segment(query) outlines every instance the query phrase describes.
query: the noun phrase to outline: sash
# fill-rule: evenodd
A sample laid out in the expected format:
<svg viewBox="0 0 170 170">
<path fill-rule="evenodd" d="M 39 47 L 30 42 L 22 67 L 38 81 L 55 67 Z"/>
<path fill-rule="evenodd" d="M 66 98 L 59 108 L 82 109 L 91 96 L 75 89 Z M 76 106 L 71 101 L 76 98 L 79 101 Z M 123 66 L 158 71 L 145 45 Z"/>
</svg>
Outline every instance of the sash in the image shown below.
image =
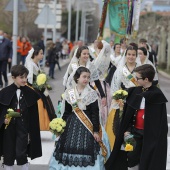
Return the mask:
<svg viewBox="0 0 170 170">
<path fill-rule="evenodd" d="M 70 100 L 73 110 L 75 114 L 81 122 L 89 131 L 93 136 L 93 125 L 92 123 L 85 113 L 80 109 L 79 108 L 78 106 L 76 97 L 74 89 L 70 89 L 69 91 L 68 89 L 68 92 Z M 99 144 L 102 150 L 102 157 L 103 155 L 106 159 L 107 153 L 107 149 L 103 142 L 104 141 L 100 141 Z M 102 140 L 102 134 L 101 124 L 99 130 L 99 135 Z"/>
<path fill-rule="evenodd" d="M 123 70 L 123 75 L 136 86 L 138 86 L 138 84 L 136 80 L 126 67 L 124 67 Z"/>
</svg>

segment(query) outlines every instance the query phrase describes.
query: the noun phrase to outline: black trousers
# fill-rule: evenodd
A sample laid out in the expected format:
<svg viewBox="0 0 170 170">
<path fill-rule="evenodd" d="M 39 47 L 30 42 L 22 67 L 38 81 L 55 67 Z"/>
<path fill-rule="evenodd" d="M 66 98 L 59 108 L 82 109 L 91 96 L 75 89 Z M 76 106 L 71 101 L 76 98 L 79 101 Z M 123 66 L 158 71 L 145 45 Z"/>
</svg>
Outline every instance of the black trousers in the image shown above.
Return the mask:
<svg viewBox="0 0 170 170">
<path fill-rule="evenodd" d="M 13 118 L 7 128 L 7 129 L 4 130 L 3 150 L 4 160 L 4 164 L 8 166 L 10 166 L 14 165 L 14 161 L 16 160 L 17 161 L 17 165 L 23 165 L 27 163 L 28 162 L 27 157 L 28 136 L 28 131 L 26 127 L 24 126 L 22 118 Z"/>
</svg>

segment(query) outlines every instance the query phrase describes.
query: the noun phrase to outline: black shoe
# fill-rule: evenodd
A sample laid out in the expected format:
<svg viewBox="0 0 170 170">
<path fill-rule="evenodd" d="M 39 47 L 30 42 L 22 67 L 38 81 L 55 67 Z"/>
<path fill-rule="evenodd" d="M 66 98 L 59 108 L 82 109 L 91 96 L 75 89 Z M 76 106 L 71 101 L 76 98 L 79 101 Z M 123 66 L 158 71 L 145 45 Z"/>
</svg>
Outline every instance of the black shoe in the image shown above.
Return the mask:
<svg viewBox="0 0 170 170">
<path fill-rule="evenodd" d="M 54 79 L 56 78 L 52 77 L 50 78 Z"/>
</svg>

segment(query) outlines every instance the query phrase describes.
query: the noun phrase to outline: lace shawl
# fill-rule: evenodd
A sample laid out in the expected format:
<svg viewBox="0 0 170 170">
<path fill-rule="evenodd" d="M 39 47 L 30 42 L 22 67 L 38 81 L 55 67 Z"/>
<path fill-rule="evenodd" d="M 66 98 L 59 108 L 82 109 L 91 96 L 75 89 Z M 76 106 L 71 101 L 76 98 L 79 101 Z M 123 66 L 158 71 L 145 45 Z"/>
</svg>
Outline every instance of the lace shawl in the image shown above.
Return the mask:
<svg viewBox="0 0 170 170">
<path fill-rule="evenodd" d="M 115 54 L 112 54 L 110 55 L 111 63 L 117 67 L 118 64 L 121 60 L 122 56 L 120 55 L 116 57 Z"/>
<path fill-rule="evenodd" d="M 75 82 L 73 77 L 74 77 L 76 70 L 81 66 L 82 68 L 81 64 L 79 67 L 78 63 L 78 59 L 77 62 L 75 62 L 69 65 L 69 69 L 68 70 L 70 74 L 71 75 L 67 78 L 66 85 L 67 88 L 71 88 L 75 86 Z M 88 61 L 86 65 L 86 69 L 87 67 L 90 71 L 90 82 L 92 82 L 99 79 L 98 71 L 97 70 L 94 64 L 89 60 Z"/>
<path fill-rule="evenodd" d="M 81 94 L 82 95 L 79 95 L 77 90 L 75 85 L 75 88 L 74 86 L 75 93 L 78 103 L 78 107 L 82 110 L 86 110 L 86 106 L 96 101 L 97 100 L 98 100 L 97 92 L 94 90 L 88 85 L 87 85 Z M 70 89 L 67 89 L 64 94 L 64 98 L 70 105 L 71 103 L 68 91 Z"/>
<path fill-rule="evenodd" d="M 121 88 L 121 83 L 123 83 L 123 85 L 127 88 L 134 87 L 135 85 L 128 79 L 127 79 L 123 73 L 123 68 L 127 66 L 125 65 L 122 67 L 118 67 L 115 72 L 111 83 L 111 94 L 113 94 L 113 93 Z M 138 62 L 136 66 L 136 67 L 139 66 Z M 134 75 L 134 73 L 131 74 Z"/>
<path fill-rule="evenodd" d="M 78 49 L 79 48 L 75 49 L 74 53 L 69 65 L 68 66 L 67 70 L 63 78 L 63 84 L 66 88 L 68 78 L 70 74 L 71 74 L 73 70 L 72 69 L 72 64 L 74 63 L 78 63 L 78 58 L 77 60 L 76 54 Z"/>
<path fill-rule="evenodd" d="M 148 64 L 152 65 L 155 71 L 155 73 L 154 80 L 158 80 L 158 76 L 155 66 L 149 59 L 149 53 L 147 53 L 147 56 L 143 64 Z M 141 62 L 141 64 L 142 64 L 142 63 Z"/>
<path fill-rule="evenodd" d="M 97 69 L 98 73 L 100 77 L 100 79 L 104 79 L 105 78 L 105 74 L 108 68 L 110 63 L 110 58 L 111 50 L 110 43 L 109 45 L 106 41 L 102 40 L 103 46 L 103 47 L 100 52 L 97 58 L 93 61 L 95 66 Z"/>
</svg>

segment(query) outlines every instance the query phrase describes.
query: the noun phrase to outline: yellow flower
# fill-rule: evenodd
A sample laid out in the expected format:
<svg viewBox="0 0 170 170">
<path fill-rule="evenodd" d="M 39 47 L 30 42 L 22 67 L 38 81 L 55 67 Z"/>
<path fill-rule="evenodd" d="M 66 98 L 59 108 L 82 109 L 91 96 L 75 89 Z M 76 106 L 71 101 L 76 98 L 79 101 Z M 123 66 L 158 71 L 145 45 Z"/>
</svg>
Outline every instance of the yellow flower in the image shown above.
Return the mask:
<svg viewBox="0 0 170 170">
<path fill-rule="evenodd" d="M 117 94 L 121 94 L 122 92 L 122 90 L 118 90 L 117 92 L 116 90 Z"/>
<path fill-rule="evenodd" d="M 65 94 L 64 93 L 61 95 L 62 99 L 64 99 L 65 98 Z"/>
<path fill-rule="evenodd" d="M 56 124 L 55 126 L 54 122 L 51 121 L 49 125 L 52 130 L 55 130 L 56 128 Z"/>
<path fill-rule="evenodd" d="M 126 144 L 125 149 L 125 151 L 133 151 L 133 146 L 130 144 Z"/>
<path fill-rule="evenodd" d="M 66 126 L 66 122 L 64 121 L 60 123 L 62 127 L 65 127 Z"/>
<path fill-rule="evenodd" d="M 49 125 L 51 132 L 55 134 L 59 134 L 59 135 L 63 133 L 64 131 L 64 127 L 66 126 L 66 122 L 61 118 L 56 118 L 52 120 L 49 124 Z"/>
<path fill-rule="evenodd" d="M 14 112 L 14 110 L 10 108 L 6 111 L 9 112 Z"/>
<path fill-rule="evenodd" d="M 45 84 L 45 83 L 47 79 L 46 75 L 43 73 L 42 73 L 38 75 L 37 78 L 36 82 L 38 86 Z"/>
<path fill-rule="evenodd" d="M 61 132 L 62 130 L 62 126 L 58 125 L 56 129 L 57 132 Z"/>
<path fill-rule="evenodd" d="M 128 92 L 127 91 L 123 91 L 123 95 L 126 96 L 128 95 Z"/>
</svg>

